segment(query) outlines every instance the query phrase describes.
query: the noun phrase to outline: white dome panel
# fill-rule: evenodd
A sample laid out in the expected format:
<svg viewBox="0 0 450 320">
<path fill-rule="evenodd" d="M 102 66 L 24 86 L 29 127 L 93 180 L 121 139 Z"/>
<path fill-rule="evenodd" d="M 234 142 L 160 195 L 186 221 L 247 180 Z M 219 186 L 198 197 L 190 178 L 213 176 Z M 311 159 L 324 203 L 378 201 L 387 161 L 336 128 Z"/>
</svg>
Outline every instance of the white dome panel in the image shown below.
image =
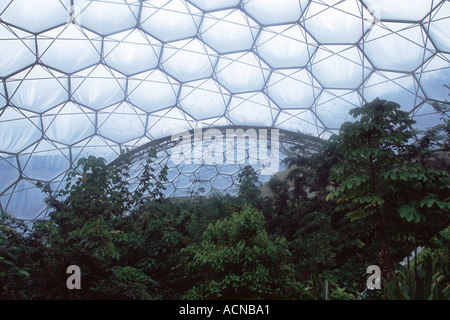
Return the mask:
<svg viewBox="0 0 450 320">
<path fill-rule="evenodd" d="M 266 81 L 270 73 L 269 67 L 253 53 L 249 52 L 250 53 L 237 53 L 221 56 L 217 65 L 216 72 L 217 80 L 232 93 L 239 93 L 260 90 L 264 87 Z"/>
<path fill-rule="evenodd" d="M 358 93 L 354 91 L 342 90 L 325 90 L 320 96 L 317 102 L 315 112 L 320 122 L 327 128 L 331 130 L 338 130 L 344 122 L 352 121 L 352 117 L 349 113 L 350 110 L 359 106 L 362 105 L 362 100 Z"/>
<path fill-rule="evenodd" d="M 369 25 L 369 21 L 363 20 L 363 16 L 369 16 L 369 12 L 364 12 L 364 15 L 360 15 L 364 8 L 358 0 L 346 0 L 348 1 L 316 2 L 312 2 L 305 14 L 305 26 L 308 32 L 315 37 L 317 41 L 323 44 L 355 43 L 359 41 Z"/>
<path fill-rule="evenodd" d="M 317 44 L 313 38 L 307 34 L 307 32 L 297 24 L 292 25 L 286 25 L 267 27 L 263 28 L 257 41 L 256 50 L 260 57 L 273 68 L 286 68 L 303 67 L 307 65 L 317 48 Z"/>
<path fill-rule="evenodd" d="M 37 65 L 33 67 L 15 75 L 6 81 L 6 86 L 10 96 L 11 102 L 14 106 L 38 113 L 43 112 L 67 100 L 68 98 L 68 76 L 52 70 Z"/>
<path fill-rule="evenodd" d="M 181 82 L 193 81 L 209 77 L 212 75 L 217 59 L 217 57 L 213 51 L 207 46 L 197 39 L 193 39 L 191 40 L 183 40 L 166 44 L 164 47 L 162 58 L 162 66 L 166 72 L 174 78 Z"/>
<path fill-rule="evenodd" d="M 69 102 L 44 113 L 42 116 L 43 129 L 47 138 L 53 141 L 68 145 L 71 145 L 82 140 L 87 138 L 95 133 L 95 125 L 96 121 L 94 112 L 71 102 Z"/>
<path fill-rule="evenodd" d="M 331 45 L 322 47 L 318 50 L 312 61 L 311 71 L 314 76 L 324 88 L 337 89 L 357 89 L 370 72 L 370 64 L 364 61 L 362 52 L 356 47 L 352 46 Z"/>
<path fill-rule="evenodd" d="M 118 73 L 103 65 L 98 65 L 98 66 L 83 70 L 73 75 L 70 80 L 73 99 L 77 102 L 93 109 L 98 110 L 119 102 L 124 99 L 127 81 L 125 77 Z"/>
<path fill-rule="evenodd" d="M 263 25 L 282 24 L 295 22 L 299 19 L 306 7 L 309 1 L 307 0 L 280 0 L 276 1 L 270 0 L 243 0 L 243 6 L 246 11 L 251 16 Z"/>
<path fill-rule="evenodd" d="M 228 115 L 233 124 L 239 126 L 266 126 L 271 127 L 279 111 L 277 107 L 273 105 L 269 98 L 264 94 L 260 92 L 255 92 L 251 93 L 246 93 L 235 95 L 232 97 L 229 108 Z"/>
<path fill-rule="evenodd" d="M 154 71 L 142 73 L 129 78 L 128 83 L 128 89 L 127 91 L 130 102 L 146 112 L 151 112 L 173 106 L 176 104 L 180 85 L 177 81 L 159 70 L 154 70 Z"/>
<path fill-rule="evenodd" d="M 182 86 L 180 97 L 180 105 L 184 111 L 192 116 L 196 119 L 201 120 L 209 118 L 218 117 L 224 115 L 228 103 L 230 99 L 230 95 L 227 90 L 212 79 L 203 80 L 187 83 Z"/>
<path fill-rule="evenodd" d="M 1 159 L 0 160 L 0 175 L 2 178 L 2 184 L 0 184 L 0 192 L 4 191 L 8 188 L 20 178 L 20 174 L 18 168 L 16 157 L 11 156 L 6 154 L 0 154 Z"/>
<path fill-rule="evenodd" d="M 118 143 L 123 143 L 144 136 L 145 132 L 147 116 L 144 112 L 136 108 L 125 102 L 105 109 L 98 112 L 98 117 L 97 115 L 99 130 L 99 134 L 109 139 Z"/>
<path fill-rule="evenodd" d="M 187 0 L 190 2 L 201 9 L 205 11 L 212 11 L 230 8 L 235 7 L 240 4 L 240 0 L 213 0 L 215 1 L 207 0 Z"/>
<path fill-rule="evenodd" d="M 160 56 L 162 48 L 162 43 L 139 30 L 135 29 L 132 31 L 125 31 L 105 38 L 104 43 L 103 56 L 106 64 L 122 73 L 126 75 L 130 75 L 146 71 L 154 68 L 158 66 Z"/>
<path fill-rule="evenodd" d="M 147 32 L 161 41 L 166 42 L 179 40 L 195 36 L 198 32 L 202 17 L 202 12 L 185 0 L 174 0 L 170 1 L 164 0 L 152 0 L 143 2 L 140 20 L 141 27 Z"/>
<path fill-rule="evenodd" d="M 135 27 L 137 24 L 137 18 L 139 14 L 140 6 L 140 2 L 137 0 L 99 0 L 95 1 L 87 0 L 74 0 L 75 21 L 82 26 L 101 35 L 107 35 L 111 34 Z"/>
<path fill-rule="evenodd" d="M 300 109 L 305 108 L 310 108 L 320 93 L 321 88 L 310 73 L 305 68 L 299 71 L 296 69 L 277 70 L 273 72 L 268 83 L 267 88 L 269 95 L 277 104 L 281 108 L 296 108 Z"/>
<path fill-rule="evenodd" d="M 1 113 L 0 124 L 1 129 L 0 132 L 0 152 L 11 153 L 18 153 L 42 138 L 41 126 L 36 115 L 25 113 L 10 107 L 8 107 Z"/>
<path fill-rule="evenodd" d="M 18 157 L 22 169 L 23 167 L 23 173 L 27 178 L 40 180 L 43 181 L 47 181 L 52 180 L 61 175 L 66 171 L 70 169 L 70 153 L 68 149 L 46 141 L 42 141 L 32 146 L 26 150 Z"/>
<path fill-rule="evenodd" d="M 4 21 L 16 26 L 34 33 L 38 33 L 43 31 L 66 23 L 70 17 L 70 0 L 13 0 L 2 0 L 0 3 L 0 18 Z"/>
<path fill-rule="evenodd" d="M 412 26 L 408 24 L 398 23 L 386 23 L 382 25 L 375 25 L 370 32 L 364 45 L 364 50 L 370 60 L 374 66 L 387 71 L 397 71 L 410 72 L 414 71 L 426 60 L 432 55 L 429 41 L 427 43 L 423 30 L 420 26 Z"/>
<path fill-rule="evenodd" d="M 41 55 L 40 60 L 47 65 L 63 72 L 73 73 L 98 63 L 100 60 L 100 53 L 102 49 L 102 38 L 93 33 L 85 30 L 74 24 L 70 24 L 65 26 L 51 30 L 41 34 L 37 38 L 37 43 L 38 49 Z"/>
<path fill-rule="evenodd" d="M 416 21 L 419 21 L 425 18 L 430 9 L 437 5 L 441 1 L 431 0 L 394 0 L 396 1 L 388 0 L 363 0 L 363 2 L 376 17 L 377 19 L 384 20 Z"/>
<path fill-rule="evenodd" d="M 0 23 L 0 40 L 2 44 L 2 50 L 0 50 L 0 77 L 4 77 L 14 73 L 36 62 L 36 54 L 34 37 L 28 33 L 21 31 L 21 30 L 6 26 Z"/>
<path fill-rule="evenodd" d="M 200 31 L 202 40 L 218 52 L 221 53 L 227 53 L 251 49 L 259 30 L 259 25 L 255 23 L 252 19 L 246 16 L 242 11 L 236 9 L 234 10 L 229 10 L 221 11 L 205 14 Z"/>
</svg>

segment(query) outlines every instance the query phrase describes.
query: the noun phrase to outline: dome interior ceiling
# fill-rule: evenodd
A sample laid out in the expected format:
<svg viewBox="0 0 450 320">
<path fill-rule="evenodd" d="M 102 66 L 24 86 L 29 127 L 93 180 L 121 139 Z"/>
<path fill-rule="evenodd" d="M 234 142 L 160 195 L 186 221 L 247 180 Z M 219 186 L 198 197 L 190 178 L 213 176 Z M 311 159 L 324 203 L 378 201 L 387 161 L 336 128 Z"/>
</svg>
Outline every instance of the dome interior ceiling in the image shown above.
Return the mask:
<svg viewBox="0 0 450 320">
<path fill-rule="evenodd" d="M 300 133 L 323 139 L 337 132 L 343 122 L 352 121 L 348 111 L 378 97 L 396 102 L 416 119 L 419 130 L 435 125 L 440 120 L 430 105 L 448 99 L 448 91 L 443 85 L 450 82 L 450 0 L 331 0 L 147 0 L 0 0 L 0 209 L 27 220 L 46 214 L 45 195 L 34 186 L 37 181 L 49 183 L 54 191 L 63 186 L 66 174 L 80 158 L 89 155 L 102 156 L 110 163 L 126 148 L 135 149 L 180 132 L 197 128 L 232 127 L 265 127 Z M 174 165 L 167 150 L 159 154 L 157 166 L 170 165 L 168 196 L 185 195 L 199 187 L 198 181 L 203 181 L 207 189 L 232 190 L 239 166 L 202 166 Z"/>
</svg>

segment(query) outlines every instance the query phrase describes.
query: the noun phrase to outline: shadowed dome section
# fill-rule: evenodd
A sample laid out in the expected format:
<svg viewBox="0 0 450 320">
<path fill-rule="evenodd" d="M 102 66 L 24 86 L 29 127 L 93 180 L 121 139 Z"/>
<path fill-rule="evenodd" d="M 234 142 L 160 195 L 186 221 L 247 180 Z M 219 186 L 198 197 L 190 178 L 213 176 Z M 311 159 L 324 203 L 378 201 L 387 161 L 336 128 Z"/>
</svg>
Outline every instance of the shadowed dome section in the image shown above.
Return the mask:
<svg viewBox="0 0 450 320">
<path fill-rule="evenodd" d="M 0 0 L 0 188 L 0 209 L 22 218 L 31 219 L 47 214 L 45 196 L 34 186 L 38 182 L 48 183 L 53 190 L 64 187 L 66 175 L 82 157 L 94 155 L 112 162 L 127 148 L 134 154 L 134 171 L 139 172 L 142 159 L 138 155 L 151 146 L 159 147 L 157 168 L 169 163 L 168 196 L 184 196 L 195 190 L 233 192 L 240 164 L 219 163 L 216 157 L 220 150 L 213 137 L 227 128 L 252 134 L 253 130 L 265 137 L 263 130 L 280 130 L 280 154 L 285 154 L 292 144 L 302 144 L 311 152 L 325 139 L 337 132 L 344 121 L 352 121 L 348 111 L 378 98 L 395 101 L 416 120 L 418 128 L 425 129 L 440 121 L 432 107 L 433 103 L 448 100 L 448 90 L 442 85 L 450 83 L 450 2 L 445 0 L 332 0 L 214 0 Z M 205 152 L 215 156 L 204 163 L 172 162 L 173 135 L 200 130 L 205 138 Z M 250 142 L 242 157 L 252 157 L 254 146 Z M 290 133 L 300 133 L 303 137 L 296 142 Z"/>
</svg>

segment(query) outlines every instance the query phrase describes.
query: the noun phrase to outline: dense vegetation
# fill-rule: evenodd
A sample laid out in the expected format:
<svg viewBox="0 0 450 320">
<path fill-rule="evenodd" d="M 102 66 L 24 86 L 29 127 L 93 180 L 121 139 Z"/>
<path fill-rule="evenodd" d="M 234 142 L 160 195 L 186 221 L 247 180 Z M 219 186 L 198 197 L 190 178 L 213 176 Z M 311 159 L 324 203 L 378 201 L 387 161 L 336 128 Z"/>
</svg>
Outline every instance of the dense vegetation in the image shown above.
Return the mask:
<svg viewBox="0 0 450 320">
<path fill-rule="evenodd" d="M 339 135 L 332 136 L 325 144 L 321 152 L 309 157 L 299 155 L 285 160 L 290 169 L 285 180 L 275 176 L 267 183 L 272 195 L 262 196 L 258 177 L 250 165 L 239 173 L 239 194 L 235 197 L 218 193 L 205 197 L 197 195 L 185 200 L 164 199 L 162 192 L 167 170 L 156 173 L 151 166 L 155 153 L 151 151 L 137 186 L 131 193 L 128 184 L 130 162 L 126 152 L 120 163 L 114 167 L 106 165 L 104 159 L 93 157 L 82 159 L 69 175 L 67 187 L 57 194 L 52 193 L 48 185 L 40 185 L 52 210 L 47 219 L 37 221 L 31 226 L 5 213 L 0 214 L 0 295 L 5 299 L 450 299 L 450 233 L 449 160 L 448 155 L 450 130 L 447 104 L 435 105 L 442 117 L 443 123 L 425 132 L 412 131 L 413 120 L 394 103 L 377 99 L 371 103 L 351 111 L 356 121 L 342 125 Z M 381 266 L 382 290 L 368 290 L 366 284 L 369 265 Z M 78 265 L 81 271 L 81 290 L 69 290 L 66 285 L 69 265 Z"/>
</svg>

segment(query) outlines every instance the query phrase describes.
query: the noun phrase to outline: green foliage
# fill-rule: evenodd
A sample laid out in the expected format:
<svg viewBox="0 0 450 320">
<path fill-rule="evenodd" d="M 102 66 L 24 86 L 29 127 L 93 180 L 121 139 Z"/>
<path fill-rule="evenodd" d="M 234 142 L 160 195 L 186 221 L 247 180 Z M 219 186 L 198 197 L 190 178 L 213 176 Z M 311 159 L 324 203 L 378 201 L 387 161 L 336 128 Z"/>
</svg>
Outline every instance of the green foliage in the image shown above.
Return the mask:
<svg viewBox="0 0 450 320">
<path fill-rule="evenodd" d="M 178 267 L 183 269 L 187 279 L 194 280 L 192 288 L 187 291 L 183 298 L 192 299 L 293 299 L 301 297 L 301 284 L 295 280 L 293 269 L 287 262 L 289 252 L 285 239 L 270 240 L 264 226 L 264 217 L 261 212 L 246 206 L 241 212 L 233 214 L 229 219 L 219 220 L 214 225 L 210 225 L 204 233 L 202 242 L 191 245 L 182 251 L 183 256 Z"/>
<path fill-rule="evenodd" d="M 257 203 L 260 196 L 260 191 L 259 189 L 261 185 L 257 174 L 251 165 L 247 165 L 238 173 L 239 191 L 239 197 L 243 202 L 252 206 L 256 206 Z"/>
</svg>

